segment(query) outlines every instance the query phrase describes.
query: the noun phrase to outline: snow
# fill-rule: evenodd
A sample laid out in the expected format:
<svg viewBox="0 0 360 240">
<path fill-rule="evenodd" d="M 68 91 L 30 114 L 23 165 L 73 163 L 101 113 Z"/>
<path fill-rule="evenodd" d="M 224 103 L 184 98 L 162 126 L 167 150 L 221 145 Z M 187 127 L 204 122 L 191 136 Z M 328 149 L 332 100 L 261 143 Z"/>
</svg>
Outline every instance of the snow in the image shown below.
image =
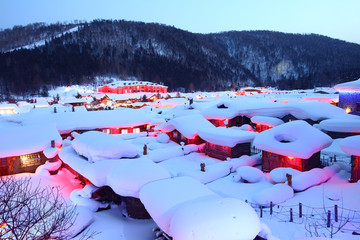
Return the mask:
<svg viewBox="0 0 360 240">
<path fill-rule="evenodd" d="M 331 119 L 325 120 L 320 122 L 320 125 L 321 129 L 328 131 L 338 132 L 351 133 L 360 133 L 360 118 L 357 116 L 353 116 L 357 118 L 351 119 Z"/>
<path fill-rule="evenodd" d="M 270 173 L 271 179 L 276 183 L 283 183 L 287 181 L 287 177 L 285 176 L 288 174 L 293 176 L 291 177 L 294 177 L 301 173 L 301 172 L 295 169 L 291 168 L 276 168 L 270 171 Z"/>
<path fill-rule="evenodd" d="M 254 239 L 260 231 L 261 228 L 260 221 L 255 211 L 246 203 L 237 199 L 231 198 L 223 198 L 221 199 L 212 199 L 185 205 L 176 212 L 173 217 L 170 224 L 171 228 L 170 230 L 174 240 L 194 240 L 215 239 L 238 240 L 247 240 Z"/>
<path fill-rule="evenodd" d="M 360 135 L 358 136 L 353 136 L 345 138 L 346 139 L 341 140 L 339 144 L 341 148 L 345 153 L 356 156 L 360 156 Z"/>
<path fill-rule="evenodd" d="M 232 176 L 234 177 L 234 181 L 238 182 L 241 181 L 245 181 L 251 183 L 256 183 L 261 181 L 264 177 L 264 173 L 260 170 L 256 168 L 249 166 L 242 166 L 236 169 L 236 175 Z"/>
<path fill-rule="evenodd" d="M 238 144 L 252 142 L 256 135 L 256 133 L 247 131 L 238 130 L 230 128 L 220 127 L 213 127 L 209 128 L 202 128 L 198 130 L 198 133 L 201 138 L 206 141 L 213 144 L 224 146 L 233 147 L 237 145 Z"/>
<path fill-rule="evenodd" d="M 356 79 L 358 80 L 342 83 L 334 86 L 334 88 L 335 90 L 343 92 L 359 92 L 360 90 L 360 79 Z"/>
<path fill-rule="evenodd" d="M 130 158 L 136 157 L 138 154 L 137 148 L 132 144 L 124 140 L 120 139 L 118 135 L 110 135 L 102 132 L 94 131 L 88 131 L 78 136 L 72 141 L 72 145 L 76 152 L 81 155 L 87 158 L 90 162 L 101 161 L 99 160 L 121 158 L 125 157 Z"/>
<path fill-rule="evenodd" d="M 251 121 L 256 124 L 265 125 L 267 125 L 273 127 L 280 125 L 284 123 L 285 122 L 278 118 L 263 116 L 255 116 L 251 118 Z"/>
<path fill-rule="evenodd" d="M 84 197 L 82 191 L 83 193 L 83 189 L 74 189 L 70 195 L 70 199 L 74 205 L 85 207 L 94 212 L 95 212 L 100 208 L 105 208 L 109 205 L 107 203 L 105 204 L 89 198 L 88 197 Z"/>
<path fill-rule="evenodd" d="M 156 140 L 160 143 L 168 143 L 170 139 L 168 135 L 164 133 L 158 135 Z"/>
<path fill-rule="evenodd" d="M 51 141 L 54 140 L 57 147 L 60 147 L 62 142 L 61 137 L 54 125 L 33 125 L 31 126 L 20 126 L 12 127 L 0 128 L 0 158 L 4 158 L 14 156 L 18 156 L 26 154 L 34 153 L 42 151 L 51 146 Z"/>
<path fill-rule="evenodd" d="M 36 174 L 50 175 L 50 171 L 55 171 L 59 170 L 62 164 L 62 162 L 60 161 L 53 162 L 45 161 L 47 162 L 43 165 L 39 166 L 36 170 Z"/>
<path fill-rule="evenodd" d="M 253 166 L 261 164 L 262 161 L 262 157 L 260 152 L 259 154 L 253 155 L 252 156 L 244 155 L 239 158 L 233 158 L 228 160 L 231 166 L 231 172 L 235 172 L 237 168 L 241 167 L 242 166 Z"/>
<path fill-rule="evenodd" d="M 59 151 L 59 148 L 55 147 L 49 147 L 47 148 L 43 151 L 43 152 L 46 158 L 50 159 L 55 157 L 55 155 L 56 157 Z"/>
<path fill-rule="evenodd" d="M 197 134 L 198 130 L 204 128 L 215 128 L 215 126 L 213 125 L 202 116 L 199 114 L 191 114 L 193 115 L 188 115 L 175 118 L 166 123 L 164 123 L 160 126 L 160 130 L 164 132 L 170 132 L 176 129 L 177 130 L 183 135 L 187 138 L 190 139 L 194 138 Z"/>
<path fill-rule="evenodd" d="M 292 178 L 292 186 L 295 191 L 303 191 L 313 186 L 320 184 L 329 180 L 332 176 L 340 171 L 342 167 L 340 163 L 337 163 L 333 165 L 322 169 L 316 168 L 298 174 Z"/>
<path fill-rule="evenodd" d="M 199 146 L 192 144 L 188 144 L 190 145 L 182 146 L 175 146 L 166 148 L 166 152 L 162 149 L 156 149 L 152 151 L 148 154 L 148 158 L 157 163 L 160 162 L 173 158 L 181 156 L 183 156 L 192 152 L 196 152 L 199 150 Z"/>
<path fill-rule="evenodd" d="M 142 202 L 152 218 L 158 225 L 161 229 L 167 233 L 170 233 L 170 222 L 176 211 L 177 210 L 193 201 L 201 201 L 214 198 L 219 199 L 218 195 L 211 191 L 198 181 L 190 177 L 179 177 L 175 178 L 167 179 L 151 182 L 142 187 L 139 194 L 141 202 Z"/>
<path fill-rule="evenodd" d="M 276 184 L 269 188 L 265 189 L 261 191 L 254 195 L 252 201 L 257 204 L 263 206 L 269 207 L 271 203 L 271 202 L 275 205 L 282 203 L 294 197 L 294 192 L 292 188 L 286 184 Z"/>
<path fill-rule="evenodd" d="M 313 154 L 331 145 L 332 140 L 329 136 L 317 129 L 313 127 L 306 122 L 301 120 L 297 120 L 283 124 L 263 132 L 259 133 L 256 137 L 253 143 L 257 148 L 266 151 L 282 155 L 289 156 L 306 159 L 310 158 Z M 287 142 L 281 142 L 283 141 L 289 141 Z"/>
</svg>

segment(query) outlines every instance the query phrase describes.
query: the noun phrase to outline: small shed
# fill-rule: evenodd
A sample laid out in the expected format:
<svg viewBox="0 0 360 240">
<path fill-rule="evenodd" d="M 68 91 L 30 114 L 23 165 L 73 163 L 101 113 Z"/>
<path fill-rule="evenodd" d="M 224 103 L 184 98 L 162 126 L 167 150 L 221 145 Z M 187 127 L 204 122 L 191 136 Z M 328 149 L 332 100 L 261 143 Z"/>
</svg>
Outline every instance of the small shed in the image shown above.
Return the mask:
<svg viewBox="0 0 360 240">
<path fill-rule="evenodd" d="M 200 137 L 206 141 L 206 154 L 212 157 L 217 158 L 221 160 L 225 160 L 228 158 L 235 158 L 239 157 L 243 155 L 250 155 L 251 143 L 255 137 L 257 133 L 252 132 L 234 129 L 230 128 L 219 127 L 215 128 L 205 128 L 199 129 L 198 133 Z"/>
<path fill-rule="evenodd" d="M 360 79 L 353 81 L 339 84 L 335 86 L 335 90 L 339 91 L 339 107 L 345 109 L 346 112 L 351 114 L 360 115 Z"/>
<path fill-rule="evenodd" d="M 265 116 L 255 116 L 251 118 L 251 120 L 255 125 L 256 123 L 256 132 L 258 132 L 258 133 L 272 128 L 276 126 L 280 125 L 284 123 L 284 121 L 278 118 Z"/>
<path fill-rule="evenodd" d="M 24 126 L 14 127 L 0 128 L 0 176 L 10 175 L 19 173 L 30 172 L 35 172 L 37 167 L 45 163 L 48 157 L 55 158 L 57 154 L 57 151 L 53 151 L 49 148 L 53 147 L 53 149 L 59 148 L 62 143 L 61 137 L 54 125 L 35 125 L 33 126 Z"/>
<path fill-rule="evenodd" d="M 348 137 L 340 141 L 340 148 L 346 153 L 351 155 L 351 176 L 349 180 L 351 182 L 357 182 L 360 178 L 360 136 L 351 136 L 353 137 Z"/>
<path fill-rule="evenodd" d="M 202 128 L 216 128 L 200 114 L 192 114 L 188 115 L 179 117 L 173 119 L 168 122 L 164 123 L 159 126 L 161 131 L 167 133 L 172 141 L 179 143 L 183 142 L 186 144 L 199 144 L 204 143 L 204 140 L 200 138 L 198 134 L 198 130 Z"/>
<path fill-rule="evenodd" d="M 320 151 L 325 148 L 331 145 L 332 140 L 329 136 L 302 120 L 298 120 L 283 124 L 258 134 L 255 139 L 254 142 L 255 147 L 263 151 L 262 160 L 263 158 L 263 171 L 268 172 L 275 168 L 284 167 L 289 167 L 301 171 L 307 171 L 313 168 L 321 167 L 320 156 Z"/>
</svg>

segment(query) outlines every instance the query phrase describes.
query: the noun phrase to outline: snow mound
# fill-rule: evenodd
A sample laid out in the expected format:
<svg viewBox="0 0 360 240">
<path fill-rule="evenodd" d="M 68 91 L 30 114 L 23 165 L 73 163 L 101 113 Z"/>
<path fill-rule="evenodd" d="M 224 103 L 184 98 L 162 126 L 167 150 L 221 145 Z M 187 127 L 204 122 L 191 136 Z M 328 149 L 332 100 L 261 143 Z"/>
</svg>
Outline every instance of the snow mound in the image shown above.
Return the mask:
<svg viewBox="0 0 360 240">
<path fill-rule="evenodd" d="M 177 146 L 166 148 L 166 151 L 163 150 L 165 149 L 156 149 L 152 151 L 148 154 L 148 158 L 157 163 L 160 162 L 173 158 L 183 156 L 192 152 L 195 152 L 199 150 L 199 146 L 192 144 L 188 144 L 190 145 L 182 146 Z"/>
<path fill-rule="evenodd" d="M 303 191 L 313 186 L 315 186 L 325 182 L 331 178 L 334 174 L 338 172 L 342 169 L 340 164 L 335 164 L 333 165 L 322 169 L 316 168 L 312 169 L 309 171 L 303 172 L 292 178 L 292 186 L 295 191 Z"/>
<path fill-rule="evenodd" d="M 193 240 L 216 239 L 236 240 L 243 239 L 254 239 L 261 230 L 261 224 L 256 212 L 246 203 L 240 200 L 231 198 L 224 198 L 220 199 L 211 199 L 186 205 L 177 211 L 171 221 L 171 234 L 174 240 Z"/>
<path fill-rule="evenodd" d="M 160 134 L 159 134 L 156 139 L 158 141 L 156 142 L 163 143 L 168 143 L 170 139 L 168 135 L 164 133 Z"/>
<path fill-rule="evenodd" d="M 233 158 L 228 160 L 228 161 L 231 165 L 231 172 L 235 172 L 237 168 L 241 167 L 242 166 L 254 166 L 260 164 L 261 164 L 262 158 L 261 153 L 257 154 L 252 156 L 244 155 L 239 158 Z"/>
<path fill-rule="evenodd" d="M 36 170 L 35 174 L 38 175 L 44 176 L 48 176 L 50 175 L 50 171 L 56 171 L 61 168 L 62 162 L 60 161 L 52 162 L 46 161 L 46 163 L 42 165 L 39 166 Z"/>
<path fill-rule="evenodd" d="M 233 180 L 237 182 L 242 181 L 246 181 L 250 183 L 256 183 L 261 181 L 264 177 L 264 173 L 260 170 L 256 168 L 249 166 L 244 166 L 237 168 L 236 173 L 236 174 L 233 179 Z"/>
<path fill-rule="evenodd" d="M 272 187 L 264 189 L 253 196 L 253 202 L 257 204 L 262 206 L 269 207 L 271 202 L 274 204 L 279 204 L 284 202 L 294 197 L 294 192 L 292 188 L 286 184 L 276 184 L 272 186 Z"/>
<path fill-rule="evenodd" d="M 247 131 L 237 130 L 236 130 L 232 128 L 218 127 L 216 128 L 213 127 L 209 128 L 203 128 L 198 130 L 198 133 L 201 138 L 206 141 L 210 143 L 219 145 L 224 146 L 233 147 L 238 144 L 252 142 L 256 135 L 256 133 Z"/>
<path fill-rule="evenodd" d="M 59 148 L 55 147 L 49 147 L 47 148 L 43 151 L 43 152 L 46 158 L 50 159 L 55 157 L 55 155 L 56 157 L 59 151 Z"/>
<path fill-rule="evenodd" d="M 240 130 L 254 132 L 253 127 L 252 129 L 251 125 L 247 124 L 243 124 L 242 126 L 238 128 Z"/>
<path fill-rule="evenodd" d="M 110 135 L 102 132 L 94 131 L 90 131 L 82 134 L 78 136 L 72 141 L 72 145 L 75 150 L 78 154 L 83 156 L 87 158 L 91 162 L 107 159 L 130 158 L 136 157 L 138 155 L 138 151 L 136 147 L 132 144 L 126 141 L 121 139 L 116 135 Z"/>
<path fill-rule="evenodd" d="M 283 183 L 287 181 L 287 179 L 286 175 L 289 174 L 293 177 L 301 173 L 301 172 L 295 169 L 291 168 L 276 168 L 271 171 L 270 172 L 271 179 L 276 183 Z"/>
<path fill-rule="evenodd" d="M 82 193 L 83 189 L 76 189 L 71 192 L 70 197 L 71 202 L 75 205 L 80 206 L 86 207 L 90 210 L 94 212 L 95 212 L 100 208 L 105 208 L 109 205 L 108 204 L 104 204 L 92 199 L 91 199 L 87 197 L 83 197 L 83 195 L 86 195 L 86 193 Z M 87 191 L 86 189 L 85 191 Z"/>
<path fill-rule="evenodd" d="M 346 139 L 341 140 L 339 144 L 341 149 L 346 153 L 351 155 L 360 156 L 360 135 L 356 135 L 358 136 L 353 136 L 345 138 Z"/>
<path fill-rule="evenodd" d="M 338 193 L 334 191 L 326 191 L 325 194 L 325 196 L 329 199 L 333 201 L 339 201 L 341 199 L 341 195 Z"/>
</svg>

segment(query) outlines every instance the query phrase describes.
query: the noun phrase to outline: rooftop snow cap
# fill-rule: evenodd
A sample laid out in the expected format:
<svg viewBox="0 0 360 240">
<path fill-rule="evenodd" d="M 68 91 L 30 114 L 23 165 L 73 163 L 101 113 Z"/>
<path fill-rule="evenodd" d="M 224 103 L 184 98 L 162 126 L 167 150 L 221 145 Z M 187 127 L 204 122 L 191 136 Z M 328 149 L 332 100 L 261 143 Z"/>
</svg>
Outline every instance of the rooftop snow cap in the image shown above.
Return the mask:
<svg viewBox="0 0 360 240">
<path fill-rule="evenodd" d="M 192 115 L 188 115 L 180 117 L 175 118 L 164 124 L 160 125 L 160 130 L 164 132 L 170 132 L 176 129 L 177 130 L 183 135 L 187 138 L 190 139 L 196 136 L 199 129 L 204 128 L 214 128 L 216 127 L 212 124 L 201 115 L 199 114 L 190 114 Z"/>
<path fill-rule="evenodd" d="M 0 158 L 15 156 L 39 152 L 51 146 L 51 141 L 54 140 L 56 147 L 60 147 L 62 142 L 61 136 L 54 125 L 44 124 L 46 125 L 40 125 L 22 126 L 12 127 L 0 128 Z"/>
<path fill-rule="evenodd" d="M 358 80 L 342 83 L 335 86 L 334 87 L 335 90 L 345 92 L 360 92 L 360 77 Z"/>
<path fill-rule="evenodd" d="M 321 121 L 319 125 L 320 125 L 321 129 L 328 131 L 336 132 L 351 133 L 360 133 L 360 119 L 358 116 L 354 116 L 354 119 L 330 119 Z"/>
<path fill-rule="evenodd" d="M 251 118 L 251 121 L 256 124 L 267 125 L 273 127 L 280 125 L 284 123 L 284 121 L 278 118 L 265 116 L 255 116 Z"/>
<path fill-rule="evenodd" d="M 241 143 L 252 142 L 256 135 L 256 133 L 247 131 L 233 129 L 231 128 L 218 127 L 216 128 L 213 127 L 209 128 L 203 128 L 198 130 L 198 133 L 201 138 L 210 143 L 223 146 L 233 147 L 236 145 Z"/>
<path fill-rule="evenodd" d="M 360 135 L 356 136 L 354 136 L 348 137 L 342 140 L 341 140 L 339 144 L 341 149 L 346 153 L 351 155 L 360 156 Z"/>
<path fill-rule="evenodd" d="M 290 156 L 298 158 L 308 159 L 315 153 L 331 145 L 332 140 L 329 136 L 302 120 L 297 120 L 280 125 L 276 127 L 260 133 L 257 135 L 254 141 L 254 145 L 258 148 L 265 151 L 274 153 L 286 156 Z"/>
</svg>

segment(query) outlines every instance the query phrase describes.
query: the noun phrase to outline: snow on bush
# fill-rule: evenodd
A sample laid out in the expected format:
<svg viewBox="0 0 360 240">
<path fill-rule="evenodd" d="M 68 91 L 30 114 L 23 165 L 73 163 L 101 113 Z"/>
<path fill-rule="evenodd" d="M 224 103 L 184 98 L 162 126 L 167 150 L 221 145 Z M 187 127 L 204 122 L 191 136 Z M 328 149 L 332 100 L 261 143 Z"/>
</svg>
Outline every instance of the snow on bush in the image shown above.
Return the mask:
<svg viewBox="0 0 360 240">
<path fill-rule="evenodd" d="M 121 139 L 116 135 L 110 135 L 102 132 L 94 131 L 90 131 L 82 134 L 78 136 L 72 141 L 72 145 L 75 150 L 78 154 L 83 156 L 87 158 L 91 162 L 107 159 L 130 158 L 136 157 L 138 155 L 138 151 L 136 147 L 132 144 L 126 141 Z"/>
<path fill-rule="evenodd" d="M 200 171 L 200 166 L 199 164 L 199 169 L 195 170 L 184 171 L 180 171 L 177 176 L 189 176 L 194 178 L 200 181 L 201 183 L 206 184 L 226 176 L 231 173 L 230 172 L 230 164 L 227 162 L 220 162 L 218 163 L 212 164 L 208 166 L 205 166 L 205 172 Z"/>
<path fill-rule="evenodd" d="M 91 199 L 87 197 L 83 197 L 83 195 L 87 196 L 87 193 L 83 193 L 83 189 L 76 189 L 72 191 L 70 195 L 70 199 L 73 204 L 78 206 L 82 206 L 86 207 L 90 210 L 94 212 L 95 212 L 100 208 L 105 208 L 109 205 L 108 204 L 104 204 L 95 200 Z M 88 189 L 84 190 L 87 191 L 87 190 Z"/>
<path fill-rule="evenodd" d="M 193 240 L 216 239 L 232 240 L 245 239 L 254 239 L 261 230 L 261 224 L 256 212 L 246 203 L 238 199 L 230 198 L 216 198 L 187 204 L 177 210 L 171 220 L 170 227 L 171 236 L 172 236 L 174 240 Z"/>
<path fill-rule="evenodd" d="M 233 180 L 237 182 L 241 181 L 245 181 L 251 183 L 256 183 L 261 181 L 264 177 L 264 173 L 260 170 L 257 168 L 252 167 L 248 166 L 243 166 L 238 168 L 237 167 L 236 173 L 233 177 Z"/>
<path fill-rule="evenodd" d="M 276 183 L 283 183 L 287 181 L 287 179 L 286 174 L 290 174 L 293 177 L 301 173 L 301 172 L 295 169 L 291 168 L 276 168 L 271 171 L 270 172 L 271 179 Z"/>
<path fill-rule="evenodd" d="M 313 186 L 315 186 L 325 182 L 330 179 L 333 175 L 341 170 L 341 164 L 337 163 L 333 165 L 328 167 L 322 168 L 324 169 L 315 168 L 305 172 L 303 172 L 292 178 L 292 186 L 295 191 L 303 191 Z"/>
<path fill-rule="evenodd" d="M 158 141 L 156 142 L 163 143 L 168 143 L 170 139 L 168 135 L 164 133 L 160 134 L 159 134 L 156 139 Z"/>
<path fill-rule="evenodd" d="M 231 172 L 235 172 L 237 168 L 238 168 L 242 166 L 254 166 L 260 164 L 261 164 L 262 158 L 261 153 L 257 154 L 252 156 L 244 155 L 239 158 L 233 158 L 228 161 L 231 165 Z"/>
<path fill-rule="evenodd" d="M 262 206 L 269 207 L 271 202 L 274 204 L 279 204 L 288 200 L 289 199 L 293 198 L 294 194 L 294 192 L 292 188 L 286 184 L 276 184 L 271 187 L 263 190 L 254 195 L 252 201 L 257 204 Z"/>
<path fill-rule="evenodd" d="M 259 234 L 258 235 L 258 236 L 264 238 L 262 239 L 271 240 L 281 240 L 273 236 L 271 230 L 265 223 L 261 222 L 261 230 Z"/>
</svg>

